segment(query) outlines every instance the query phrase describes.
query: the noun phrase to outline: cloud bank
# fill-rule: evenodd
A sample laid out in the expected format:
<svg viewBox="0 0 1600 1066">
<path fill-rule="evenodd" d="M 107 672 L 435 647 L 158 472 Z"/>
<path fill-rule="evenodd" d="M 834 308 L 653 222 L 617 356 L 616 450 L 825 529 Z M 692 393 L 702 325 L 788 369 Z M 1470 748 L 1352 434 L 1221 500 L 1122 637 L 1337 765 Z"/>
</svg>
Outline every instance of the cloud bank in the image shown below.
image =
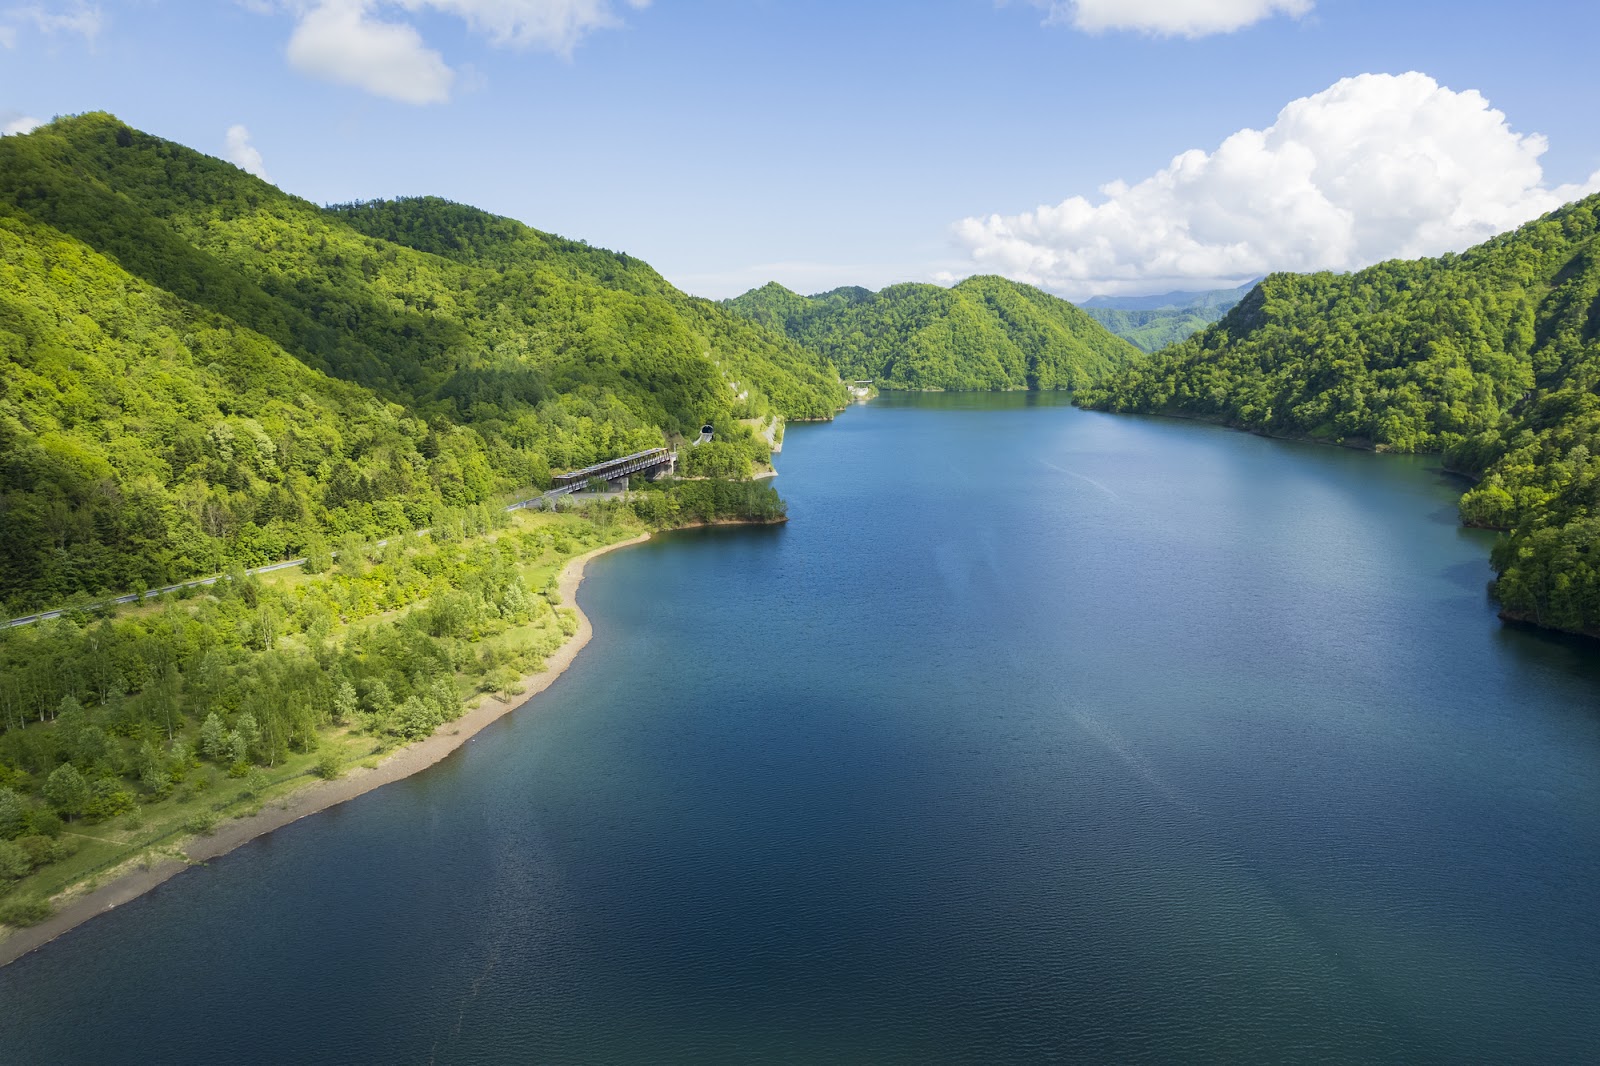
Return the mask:
<svg viewBox="0 0 1600 1066">
<path fill-rule="evenodd" d="M 470 29 L 489 38 L 496 45 L 517 48 L 539 48 L 568 56 L 587 33 L 620 25 L 613 0 L 320 0 L 297 9 L 299 18 L 286 52 L 292 66 L 327 81 L 354 86 L 376 95 L 415 105 L 443 102 L 449 98 L 457 75 L 439 52 L 429 47 L 415 25 L 380 13 L 385 8 L 411 14 L 433 11 L 463 19 Z M 644 8 L 650 0 L 622 0 L 629 8 Z"/>
<path fill-rule="evenodd" d="M 1241 129 L 1212 151 L 1190 150 L 1175 157 L 1167 167 L 1133 185 L 1119 180 L 1102 187 L 1098 203 L 1079 195 L 1026 213 L 967 218 L 954 225 L 958 243 L 981 269 L 1071 294 L 1222 286 L 1277 270 L 1350 270 L 1388 258 L 1432 255 L 1469 246 L 1600 188 L 1600 171 L 1581 184 L 1547 187 L 1539 160 L 1548 147 L 1541 134 L 1518 134 L 1478 91 L 1454 92 L 1421 73 L 1397 75 L 1366 74 L 1342 80 L 1323 92 L 1291 102 L 1265 130 Z"/>
<path fill-rule="evenodd" d="M 271 180 L 265 170 L 263 157 L 257 148 L 253 146 L 250 132 L 247 127 L 241 124 L 232 125 L 226 132 L 225 139 L 226 160 L 267 182 Z"/>
</svg>

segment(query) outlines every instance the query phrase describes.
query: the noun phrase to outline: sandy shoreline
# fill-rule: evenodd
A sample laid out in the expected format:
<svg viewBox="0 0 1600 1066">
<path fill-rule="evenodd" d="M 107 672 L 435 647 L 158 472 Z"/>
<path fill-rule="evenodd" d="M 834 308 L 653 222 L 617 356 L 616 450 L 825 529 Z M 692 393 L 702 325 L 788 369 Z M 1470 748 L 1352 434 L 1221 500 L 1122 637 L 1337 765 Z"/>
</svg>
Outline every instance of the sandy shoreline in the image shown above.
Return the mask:
<svg viewBox="0 0 1600 1066">
<path fill-rule="evenodd" d="M 194 837 L 180 848 L 188 861 L 167 859 L 122 875 L 62 906 L 53 916 L 40 924 L 17 930 L 0 943 L 0 966 L 6 965 L 97 916 L 140 896 L 194 865 L 214 859 L 272 831 L 430 767 L 466 743 L 489 724 L 518 707 L 526 705 L 564 673 L 593 636 L 592 625 L 575 600 L 588 561 L 600 555 L 649 540 L 648 534 L 599 548 L 569 560 L 557 580 L 561 603 L 576 610 L 578 631 L 548 658 L 544 671 L 522 678 L 523 692 L 506 701 L 485 696 L 480 704 L 427 738 L 392 752 L 373 769 L 354 768 L 337 780 L 317 782 L 272 801 L 257 814 L 220 823 L 212 835 Z"/>
</svg>

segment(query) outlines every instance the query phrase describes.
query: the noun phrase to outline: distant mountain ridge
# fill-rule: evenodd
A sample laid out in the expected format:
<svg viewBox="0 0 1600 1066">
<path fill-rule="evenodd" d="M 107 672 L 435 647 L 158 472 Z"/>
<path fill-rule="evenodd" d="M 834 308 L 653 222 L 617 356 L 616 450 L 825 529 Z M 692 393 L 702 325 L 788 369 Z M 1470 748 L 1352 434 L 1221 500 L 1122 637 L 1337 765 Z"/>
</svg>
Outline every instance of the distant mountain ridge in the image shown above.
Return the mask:
<svg viewBox="0 0 1600 1066">
<path fill-rule="evenodd" d="M 1230 308 L 1263 279 L 1256 278 L 1235 287 L 1215 290 L 1180 290 L 1163 293 L 1131 296 L 1095 295 L 1079 303 L 1083 309 L 1157 310 L 1217 307 Z"/>
<path fill-rule="evenodd" d="M 807 298 L 773 282 L 723 303 L 724 307 L 756 323 L 779 329 L 835 366 L 848 378 L 873 379 L 882 388 L 959 390 L 1066 389 L 1085 387 L 1139 357 L 1140 353 L 1074 305 L 1032 287 L 991 276 L 977 276 L 949 288 L 928 284 L 898 284 L 877 292 L 849 286 Z"/>
<path fill-rule="evenodd" d="M 1169 344 L 1176 343 L 1218 320 L 1249 293 L 1259 283 L 1258 279 L 1230 289 L 1193 292 L 1172 292 L 1156 295 L 1127 297 L 1095 296 L 1079 304 L 1085 311 L 1110 330 L 1146 352 L 1153 352 Z"/>
</svg>

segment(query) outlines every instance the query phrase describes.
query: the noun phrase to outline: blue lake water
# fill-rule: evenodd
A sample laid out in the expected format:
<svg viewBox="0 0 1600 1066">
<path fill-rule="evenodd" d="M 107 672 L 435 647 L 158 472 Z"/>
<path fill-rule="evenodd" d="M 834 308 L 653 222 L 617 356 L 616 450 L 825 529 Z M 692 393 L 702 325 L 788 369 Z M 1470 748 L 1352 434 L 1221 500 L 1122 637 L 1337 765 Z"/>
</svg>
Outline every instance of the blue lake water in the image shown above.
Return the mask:
<svg viewBox="0 0 1600 1066">
<path fill-rule="evenodd" d="M 594 562 L 580 596 L 598 631 L 592 645 L 548 692 L 433 770 L 248 845 L 0 971 L 0 1062 L 64 1062 L 1436 1062 L 1600 1062 L 1600 655 L 1592 645 L 1501 627 L 1486 597 L 1488 537 L 1458 528 L 1454 484 L 1427 462 L 1276 442 L 1197 424 L 1083 413 L 1047 396 L 893 397 L 851 410 L 830 426 L 792 426 L 780 464 L 792 521 L 786 528 L 679 533 Z"/>
</svg>

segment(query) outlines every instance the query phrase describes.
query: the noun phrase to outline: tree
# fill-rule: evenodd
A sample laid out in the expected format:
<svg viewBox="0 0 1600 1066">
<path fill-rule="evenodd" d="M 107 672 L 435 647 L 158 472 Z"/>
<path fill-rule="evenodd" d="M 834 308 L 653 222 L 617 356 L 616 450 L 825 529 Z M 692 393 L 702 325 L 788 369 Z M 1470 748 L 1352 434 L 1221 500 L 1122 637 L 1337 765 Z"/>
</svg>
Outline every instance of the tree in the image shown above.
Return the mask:
<svg viewBox="0 0 1600 1066">
<path fill-rule="evenodd" d="M 149 709 L 149 715 L 166 733 L 169 741 L 175 739 L 177 730 L 182 720 L 179 697 L 179 678 L 176 668 L 168 668 L 161 671 L 158 677 L 148 688 L 146 693 Z"/>
<path fill-rule="evenodd" d="M 357 694 L 354 686 L 348 681 L 341 681 L 333 700 L 332 709 L 332 715 L 334 723 L 343 725 L 353 721 L 359 708 Z"/>
<path fill-rule="evenodd" d="M 354 579 L 361 577 L 365 573 L 367 548 L 366 540 L 357 533 L 350 533 L 341 539 L 337 555 L 338 569 L 342 575 Z"/>
<path fill-rule="evenodd" d="M 237 728 L 229 732 L 226 737 L 226 760 L 229 764 L 231 776 L 239 776 L 243 774 L 248 766 L 250 757 L 250 744 L 248 740 Z"/>
<path fill-rule="evenodd" d="M 201 727 L 199 738 L 199 750 L 207 757 L 215 761 L 224 760 L 230 753 L 228 733 L 222 721 L 215 712 L 210 712 Z"/>
<path fill-rule="evenodd" d="M 372 716 L 381 718 L 389 713 L 394 707 L 394 700 L 388 685 L 380 679 L 373 679 L 366 684 L 367 689 L 365 702 L 367 711 Z"/>
<path fill-rule="evenodd" d="M 9 788 L 0 788 L 0 839 L 14 838 L 22 833 L 27 823 L 27 807 L 25 802 L 16 792 Z"/>
<path fill-rule="evenodd" d="M 171 791 L 173 783 L 166 769 L 165 761 L 153 743 L 145 741 L 141 746 L 136 756 L 136 763 L 140 784 L 149 792 L 158 796 L 164 796 Z"/>
<path fill-rule="evenodd" d="M 244 745 L 246 762 L 260 754 L 262 739 L 262 732 L 255 717 L 247 712 L 240 715 L 236 723 L 235 729 Z"/>
<path fill-rule="evenodd" d="M 324 574 L 333 566 L 333 556 L 331 548 L 326 538 L 318 532 L 313 532 L 308 538 L 303 550 L 305 559 L 303 570 L 309 574 Z"/>
<path fill-rule="evenodd" d="M 395 714 L 395 731 L 402 737 L 409 740 L 419 739 L 430 734 L 440 721 L 437 710 L 416 696 L 406 698 Z"/>
<path fill-rule="evenodd" d="M 43 790 L 46 801 L 59 812 L 70 819 L 81 815 L 85 810 L 91 798 L 90 788 L 82 774 L 69 763 L 56 768 L 48 777 Z"/>
</svg>

